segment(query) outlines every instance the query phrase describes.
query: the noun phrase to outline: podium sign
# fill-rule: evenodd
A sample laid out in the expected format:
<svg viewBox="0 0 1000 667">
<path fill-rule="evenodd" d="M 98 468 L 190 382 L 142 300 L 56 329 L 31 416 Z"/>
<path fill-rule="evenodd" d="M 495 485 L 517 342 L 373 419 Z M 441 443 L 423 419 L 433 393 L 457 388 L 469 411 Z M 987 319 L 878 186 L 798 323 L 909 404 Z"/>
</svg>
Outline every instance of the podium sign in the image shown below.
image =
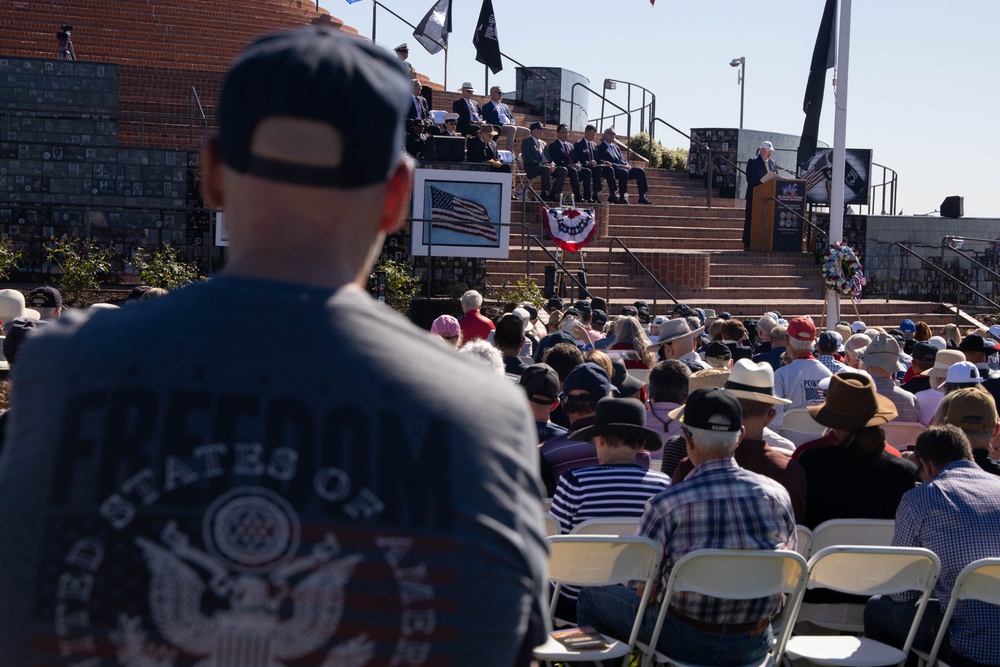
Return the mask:
<svg viewBox="0 0 1000 667">
<path fill-rule="evenodd" d="M 806 195 L 806 182 L 802 180 L 791 180 L 775 179 L 756 187 L 753 192 L 754 196 L 750 246 L 752 250 L 764 252 L 802 252 L 803 221 L 794 214 L 805 215 Z"/>
</svg>

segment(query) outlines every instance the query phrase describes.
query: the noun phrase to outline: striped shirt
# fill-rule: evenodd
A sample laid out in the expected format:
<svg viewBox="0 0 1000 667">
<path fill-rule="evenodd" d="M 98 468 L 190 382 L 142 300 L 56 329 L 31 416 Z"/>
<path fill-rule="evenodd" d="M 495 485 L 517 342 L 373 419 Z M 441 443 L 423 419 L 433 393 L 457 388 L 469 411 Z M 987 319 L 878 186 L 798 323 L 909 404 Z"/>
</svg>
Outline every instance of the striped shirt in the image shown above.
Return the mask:
<svg viewBox="0 0 1000 667">
<path fill-rule="evenodd" d="M 696 467 L 681 484 L 672 486 L 651 501 L 641 520 L 639 535 L 650 538 L 663 546 L 664 555 L 661 564 L 661 573 L 665 583 L 672 568 L 681 557 L 695 550 L 710 548 L 756 550 L 795 549 L 797 542 L 794 517 L 788 492 L 778 482 L 741 468 L 732 457 L 709 460 Z M 773 616 L 781 606 L 781 595 L 749 600 L 728 600 L 691 593 L 678 593 L 673 598 L 671 603 L 685 615 L 707 623 L 746 623 Z"/>
<path fill-rule="evenodd" d="M 897 509 L 893 546 L 912 546 L 930 549 L 941 559 L 941 571 L 933 592 L 943 608 L 947 605 L 958 574 L 968 564 L 979 559 L 1000 557 L 1000 478 L 982 471 L 974 461 L 958 461 L 947 465 L 933 480 L 905 493 Z M 950 623 L 948 635 L 952 649 L 967 658 L 986 664 L 1000 664 L 1000 608 L 980 601 L 963 601 L 958 604 Z M 912 592 L 892 596 L 894 600 L 901 601 L 914 597 Z"/>
<path fill-rule="evenodd" d="M 668 488 L 671 483 L 670 478 L 659 472 L 649 470 L 634 464 L 609 464 L 573 469 L 564 473 L 560 479 L 554 496 L 550 512 L 559 522 L 562 534 L 568 534 L 579 524 L 589 519 L 600 518 L 641 518 L 648 500 Z M 578 587 L 564 586 L 561 590 L 562 595 L 569 599 L 577 599 Z"/>
</svg>

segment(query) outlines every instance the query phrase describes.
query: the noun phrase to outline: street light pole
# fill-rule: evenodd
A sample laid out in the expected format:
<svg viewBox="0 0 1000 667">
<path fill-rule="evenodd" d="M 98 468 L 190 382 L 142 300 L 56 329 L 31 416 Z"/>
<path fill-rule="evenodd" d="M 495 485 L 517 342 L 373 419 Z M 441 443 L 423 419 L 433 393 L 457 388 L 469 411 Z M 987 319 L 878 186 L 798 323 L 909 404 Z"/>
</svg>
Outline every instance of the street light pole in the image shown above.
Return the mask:
<svg viewBox="0 0 1000 667">
<path fill-rule="evenodd" d="M 738 82 L 741 87 L 740 116 L 739 128 L 743 130 L 744 105 L 745 83 L 745 57 L 739 57 L 730 62 L 730 67 L 740 67 L 740 71 L 738 75 Z"/>
</svg>

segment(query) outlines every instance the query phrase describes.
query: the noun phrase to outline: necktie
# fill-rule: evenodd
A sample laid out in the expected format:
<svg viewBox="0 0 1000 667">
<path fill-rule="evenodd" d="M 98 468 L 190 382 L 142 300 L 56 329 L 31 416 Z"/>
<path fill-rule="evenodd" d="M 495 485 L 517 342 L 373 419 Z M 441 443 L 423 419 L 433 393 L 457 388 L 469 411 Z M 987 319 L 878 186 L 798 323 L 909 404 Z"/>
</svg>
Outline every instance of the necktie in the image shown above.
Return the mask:
<svg viewBox="0 0 1000 667">
<path fill-rule="evenodd" d="M 568 163 L 572 164 L 573 161 L 569 146 L 567 142 L 562 142 L 563 147 L 567 158 Z"/>
<path fill-rule="evenodd" d="M 417 113 L 416 117 L 419 119 L 422 119 L 422 115 L 419 102 L 416 96 L 411 96 L 413 99 L 414 105 L 416 109 Z"/>
<path fill-rule="evenodd" d="M 477 122 L 481 122 L 481 117 L 477 109 L 473 105 L 472 100 L 466 100 L 470 110 L 470 116 L 473 121 Z"/>
<path fill-rule="evenodd" d="M 593 145 L 591 142 L 587 142 L 588 148 L 589 157 L 591 161 L 594 161 Z"/>
</svg>

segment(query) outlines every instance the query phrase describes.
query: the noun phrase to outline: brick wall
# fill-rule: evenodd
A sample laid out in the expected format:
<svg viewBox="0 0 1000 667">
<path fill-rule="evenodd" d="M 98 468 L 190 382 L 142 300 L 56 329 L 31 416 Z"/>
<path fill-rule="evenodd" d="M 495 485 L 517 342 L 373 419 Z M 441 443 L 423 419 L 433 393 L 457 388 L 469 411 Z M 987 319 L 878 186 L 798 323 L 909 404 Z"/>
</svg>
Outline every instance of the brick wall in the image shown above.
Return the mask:
<svg viewBox="0 0 1000 667">
<path fill-rule="evenodd" d="M 710 254 L 698 251 L 643 252 L 639 251 L 634 253 L 639 260 L 654 274 L 661 283 L 669 289 L 687 290 L 709 288 L 710 272 Z"/>
</svg>

